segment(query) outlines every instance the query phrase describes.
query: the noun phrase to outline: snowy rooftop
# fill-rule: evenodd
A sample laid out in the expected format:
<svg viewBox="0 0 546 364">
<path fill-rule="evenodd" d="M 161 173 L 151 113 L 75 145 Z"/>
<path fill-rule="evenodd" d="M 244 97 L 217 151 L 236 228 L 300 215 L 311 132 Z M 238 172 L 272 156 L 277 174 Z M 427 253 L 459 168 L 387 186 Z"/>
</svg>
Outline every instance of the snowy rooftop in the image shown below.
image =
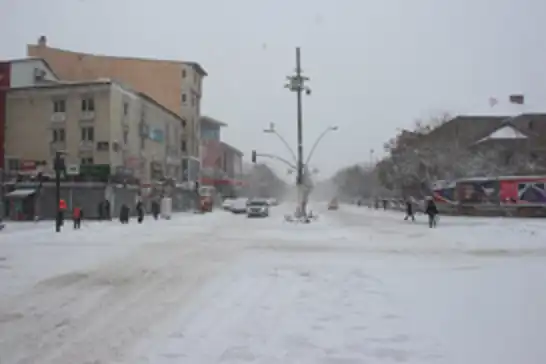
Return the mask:
<svg viewBox="0 0 546 364">
<path fill-rule="evenodd" d="M 504 125 L 487 136 L 477 141 L 476 144 L 489 140 L 496 140 L 517 139 L 527 139 L 528 137 L 514 127 L 510 125 Z"/>
</svg>

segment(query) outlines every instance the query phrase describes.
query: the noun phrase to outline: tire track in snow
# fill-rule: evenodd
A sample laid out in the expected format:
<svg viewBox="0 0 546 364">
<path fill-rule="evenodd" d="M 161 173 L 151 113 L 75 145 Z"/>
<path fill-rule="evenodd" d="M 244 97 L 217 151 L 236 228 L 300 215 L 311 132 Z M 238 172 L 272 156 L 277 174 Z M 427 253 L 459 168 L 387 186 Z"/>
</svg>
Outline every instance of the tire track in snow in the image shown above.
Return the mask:
<svg viewBox="0 0 546 364">
<path fill-rule="evenodd" d="M 190 248 L 186 245 L 171 244 L 167 245 L 155 244 L 147 245 L 128 257 L 111 261 L 88 272 L 78 272 L 47 280 L 30 291 L 1 305 L 0 317 L 12 318 L 0 326 L 0 362 L 19 363 L 40 363 L 71 364 L 81 362 L 82 358 L 95 359 L 95 363 L 111 363 L 113 359 L 121 360 L 128 347 L 148 332 L 150 328 L 176 311 L 191 298 L 190 292 L 198 290 L 203 281 L 211 277 L 238 247 L 213 244 L 218 228 L 210 232 L 192 236 L 192 240 L 207 237 Z M 38 306 L 20 308 L 22 302 L 36 302 Z"/>
</svg>

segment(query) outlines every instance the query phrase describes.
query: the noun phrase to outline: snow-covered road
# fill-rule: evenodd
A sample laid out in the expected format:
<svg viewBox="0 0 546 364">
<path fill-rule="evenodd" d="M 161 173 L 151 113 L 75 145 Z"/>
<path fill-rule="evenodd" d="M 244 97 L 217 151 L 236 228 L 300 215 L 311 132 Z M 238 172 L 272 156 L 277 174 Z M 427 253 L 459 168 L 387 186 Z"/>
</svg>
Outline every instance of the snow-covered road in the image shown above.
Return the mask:
<svg viewBox="0 0 546 364">
<path fill-rule="evenodd" d="M 443 217 L 437 230 L 427 228 L 423 218 L 415 224 L 402 221 L 399 213 L 344 206 L 338 212 L 324 212 L 317 223 L 297 226 L 283 222 L 284 208 L 280 205 L 269 219 L 249 219 L 220 211 L 206 215 L 180 215 L 169 221 L 147 221 L 142 225 L 122 226 L 116 223 L 89 223 L 80 231 L 67 230 L 57 236 L 48 226 L 29 229 L 8 229 L 0 234 L 0 363 L 93 364 L 128 363 L 429 363 L 543 363 L 546 357 L 546 250 L 546 223 L 540 220 L 520 220 Z"/>
</svg>

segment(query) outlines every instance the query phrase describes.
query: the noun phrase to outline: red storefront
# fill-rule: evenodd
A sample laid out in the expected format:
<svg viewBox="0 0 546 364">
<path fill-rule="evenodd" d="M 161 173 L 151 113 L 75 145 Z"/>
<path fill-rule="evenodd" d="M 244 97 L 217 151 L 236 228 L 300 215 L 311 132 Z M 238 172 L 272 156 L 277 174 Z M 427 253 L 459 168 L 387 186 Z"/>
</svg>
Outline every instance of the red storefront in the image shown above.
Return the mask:
<svg viewBox="0 0 546 364">
<path fill-rule="evenodd" d="M 222 186 L 243 186 L 245 182 L 231 178 L 226 175 L 225 161 L 226 155 L 226 148 L 221 142 L 214 140 L 206 140 L 202 142 L 201 183 L 203 185 L 213 186 L 217 188 L 222 188 Z"/>
<path fill-rule="evenodd" d="M 202 145 L 201 168 L 207 170 L 214 170 L 221 167 L 223 158 L 223 152 L 222 147 L 220 142 L 215 140 L 202 140 Z"/>
</svg>

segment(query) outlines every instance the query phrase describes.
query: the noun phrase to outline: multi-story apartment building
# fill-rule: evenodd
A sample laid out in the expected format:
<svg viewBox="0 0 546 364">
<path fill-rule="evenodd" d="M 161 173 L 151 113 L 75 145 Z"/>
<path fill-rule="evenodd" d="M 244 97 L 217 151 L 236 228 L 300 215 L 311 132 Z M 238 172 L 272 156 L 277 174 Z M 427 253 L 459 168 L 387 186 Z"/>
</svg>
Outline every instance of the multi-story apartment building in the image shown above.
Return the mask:
<svg viewBox="0 0 546 364">
<path fill-rule="evenodd" d="M 88 174 L 100 167 L 106 168 L 110 175 L 122 175 L 134 177 L 144 184 L 167 178 L 182 179 L 181 161 L 185 131 L 181 117 L 145 94 L 128 88 L 108 78 L 86 82 L 69 82 L 8 89 L 6 97 L 5 147 L 8 158 L 7 173 L 14 172 L 26 165 L 42 165 L 45 173 L 51 172 L 53 159 L 57 151 L 64 151 L 67 166 L 78 166 Z"/>
<path fill-rule="evenodd" d="M 179 116 L 182 120 L 182 125 L 185 130 L 183 144 L 184 148 L 181 165 L 187 180 L 197 180 L 199 175 L 200 147 L 199 138 L 200 134 L 199 121 L 203 79 L 208 74 L 198 63 L 192 62 L 149 59 L 106 56 L 76 52 L 49 47 L 43 35 L 36 44 L 28 45 L 27 50 L 28 56 L 44 58 L 61 79 L 72 81 L 87 81 L 105 77 L 113 79 L 129 86 L 137 91 L 148 95 L 162 105 Z"/>
<path fill-rule="evenodd" d="M 5 111 L 6 105 L 6 97 L 7 91 L 11 88 L 24 87 L 59 82 L 58 78 L 49 65 L 44 60 L 35 58 L 27 58 L 23 59 L 18 59 L 0 62 L 0 170 L 4 168 L 5 157 L 4 148 Z"/>
<path fill-rule="evenodd" d="M 226 195 L 233 195 L 236 188 L 241 185 L 242 171 L 242 159 L 243 153 L 227 143 L 221 141 L 221 128 L 228 125 L 213 118 L 203 115 L 200 119 L 201 126 L 202 160 L 202 174 L 201 182 L 205 185 L 212 185 L 220 192 Z"/>
</svg>

